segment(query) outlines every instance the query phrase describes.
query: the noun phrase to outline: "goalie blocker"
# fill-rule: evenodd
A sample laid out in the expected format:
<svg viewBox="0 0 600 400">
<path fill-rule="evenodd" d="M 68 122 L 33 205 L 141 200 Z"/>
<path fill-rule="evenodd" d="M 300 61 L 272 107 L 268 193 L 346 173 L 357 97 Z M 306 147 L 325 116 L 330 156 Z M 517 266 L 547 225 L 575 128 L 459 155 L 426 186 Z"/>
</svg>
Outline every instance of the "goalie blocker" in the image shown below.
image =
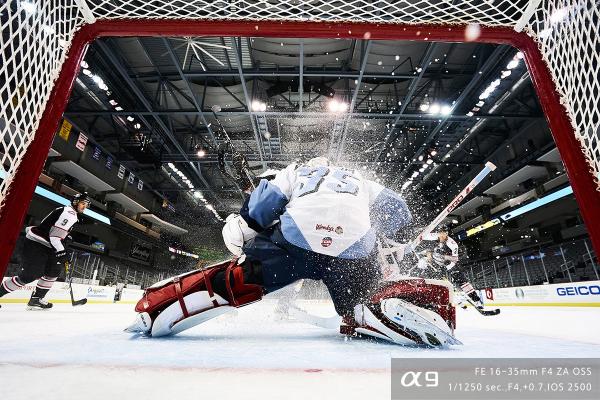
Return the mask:
<svg viewBox="0 0 600 400">
<path fill-rule="evenodd" d="M 237 258 L 204 269 L 177 276 L 149 287 L 135 308 L 138 314 L 134 323 L 124 331 L 134 333 L 142 333 L 155 337 L 176 334 L 236 308 L 261 300 L 265 291 L 262 281 L 262 269 L 260 263 L 245 261 L 239 265 Z M 375 291 L 368 301 L 356 305 L 353 317 L 346 316 L 340 327 L 341 334 L 374 337 L 400 344 L 411 345 L 417 344 L 435 346 L 461 343 L 452 336 L 455 325 L 455 310 L 452 304 L 452 291 L 448 282 L 419 279 L 411 279 L 395 282 L 389 282 Z"/>
</svg>

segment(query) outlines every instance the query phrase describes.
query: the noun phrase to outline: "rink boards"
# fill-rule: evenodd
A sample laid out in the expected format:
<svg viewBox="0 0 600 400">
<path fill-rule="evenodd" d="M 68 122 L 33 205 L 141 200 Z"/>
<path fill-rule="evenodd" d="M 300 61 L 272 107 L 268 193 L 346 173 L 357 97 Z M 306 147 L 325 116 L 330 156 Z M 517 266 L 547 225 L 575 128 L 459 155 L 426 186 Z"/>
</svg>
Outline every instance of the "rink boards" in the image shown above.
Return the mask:
<svg viewBox="0 0 600 400">
<path fill-rule="evenodd" d="M 74 299 L 77 300 L 87 297 L 89 303 L 106 304 L 115 302 L 116 287 L 112 286 L 105 286 L 91 285 L 72 283 Z M 0 303 L 26 303 L 29 299 L 36 286 L 37 280 L 19 289 L 0 298 Z M 52 288 L 46 297 L 47 300 L 54 303 L 70 303 L 71 301 L 68 282 L 55 282 Z M 119 302 L 126 303 L 135 303 L 143 296 L 143 290 L 123 288 Z"/>
<path fill-rule="evenodd" d="M 480 290 L 480 294 L 483 299 L 485 304 L 491 306 L 560 306 L 583 307 L 600 307 L 600 281 L 590 281 L 530 286 L 503 288 L 488 288 L 484 290 Z"/>
<path fill-rule="evenodd" d="M 493 306 L 560 306 L 583 307 L 600 307 L 600 281 L 581 282 L 502 288 L 489 288 L 479 291 L 486 305 Z M 115 302 L 116 287 L 79 284 L 73 284 L 74 299 L 87 298 L 89 303 L 111 303 Z M 32 282 L 21 289 L 0 298 L 0 303 L 23 303 L 28 301 L 35 286 L 36 282 Z M 57 303 L 70 303 L 69 285 L 64 282 L 56 282 L 47 297 L 49 301 Z M 119 297 L 119 303 L 135 303 L 143 296 L 143 290 L 124 288 Z"/>
</svg>

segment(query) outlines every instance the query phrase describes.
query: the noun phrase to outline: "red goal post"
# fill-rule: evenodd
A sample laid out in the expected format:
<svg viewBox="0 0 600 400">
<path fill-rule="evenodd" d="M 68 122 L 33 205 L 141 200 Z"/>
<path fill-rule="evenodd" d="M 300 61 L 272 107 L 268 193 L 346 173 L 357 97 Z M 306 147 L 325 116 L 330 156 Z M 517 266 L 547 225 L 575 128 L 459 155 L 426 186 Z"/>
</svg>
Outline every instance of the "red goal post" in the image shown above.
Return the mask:
<svg viewBox="0 0 600 400">
<path fill-rule="evenodd" d="M 481 24 L 478 42 L 510 44 L 523 53 L 536 91 L 567 172 L 596 253 L 600 253 L 600 82 L 600 37 L 597 26 L 600 18 L 599 5 L 591 1 L 573 6 L 566 0 L 527 1 L 487 0 L 453 1 L 449 0 L 321 1 L 275 0 L 238 1 L 172 0 L 120 1 L 117 7 L 109 0 L 64 0 L 60 6 L 41 1 L 9 1 L 0 6 L 2 24 L 0 78 L 0 132 L 2 140 L 0 178 L 0 271 L 3 275 L 19 233 L 37 182 L 88 45 L 98 37 L 119 36 L 215 36 L 321 38 L 463 42 L 468 24 Z"/>
</svg>

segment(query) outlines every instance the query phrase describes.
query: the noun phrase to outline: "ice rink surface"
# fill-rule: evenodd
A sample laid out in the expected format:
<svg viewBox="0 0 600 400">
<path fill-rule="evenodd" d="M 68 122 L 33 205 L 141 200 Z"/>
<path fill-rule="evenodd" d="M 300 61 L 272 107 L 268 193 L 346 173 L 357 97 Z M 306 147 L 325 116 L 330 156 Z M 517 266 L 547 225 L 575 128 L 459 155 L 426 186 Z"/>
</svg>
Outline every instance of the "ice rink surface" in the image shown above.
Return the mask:
<svg viewBox="0 0 600 400">
<path fill-rule="evenodd" d="M 125 334 L 121 330 L 133 320 L 133 304 L 89 304 L 75 308 L 66 304 L 57 304 L 51 311 L 25 311 L 25 304 L 2 304 L 0 311 L 0 380 L 3 400 L 39 398 L 45 400 L 72 399 L 213 399 L 388 399 L 390 395 L 389 367 L 391 357 L 600 357 L 600 308 L 505 307 L 499 316 L 483 317 L 473 309 L 459 310 L 457 336 L 465 345 L 441 349 L 403 347 L 383 342 L 344 338 L 335 332 L 295 321 L 280 320 L 273 316 L 275 301 L 266 300 L 203 324 L 174 337 L 155 339 Z M 320 303 L 299 302 L 302 307 L 322 316 L 333 316 L 333 307 Z"/>
</svg>

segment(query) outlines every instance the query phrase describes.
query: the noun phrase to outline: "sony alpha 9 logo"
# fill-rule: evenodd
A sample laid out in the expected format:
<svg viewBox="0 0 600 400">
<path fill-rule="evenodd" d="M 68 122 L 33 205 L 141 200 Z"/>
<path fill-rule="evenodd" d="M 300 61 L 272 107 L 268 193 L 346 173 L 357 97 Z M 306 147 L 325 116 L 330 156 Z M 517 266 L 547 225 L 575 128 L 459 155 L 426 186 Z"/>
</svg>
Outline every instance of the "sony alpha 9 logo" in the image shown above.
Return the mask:
<svg viewBox="0 0 600 400">
<path fill-rule="evenodd" d="M 403 387 L 436 387 L 439 385 L 439 381 L 438 372 L 434 371 L 419 372 L 409 371 L 402 375 L 400 382 Z"/>
</svg>

